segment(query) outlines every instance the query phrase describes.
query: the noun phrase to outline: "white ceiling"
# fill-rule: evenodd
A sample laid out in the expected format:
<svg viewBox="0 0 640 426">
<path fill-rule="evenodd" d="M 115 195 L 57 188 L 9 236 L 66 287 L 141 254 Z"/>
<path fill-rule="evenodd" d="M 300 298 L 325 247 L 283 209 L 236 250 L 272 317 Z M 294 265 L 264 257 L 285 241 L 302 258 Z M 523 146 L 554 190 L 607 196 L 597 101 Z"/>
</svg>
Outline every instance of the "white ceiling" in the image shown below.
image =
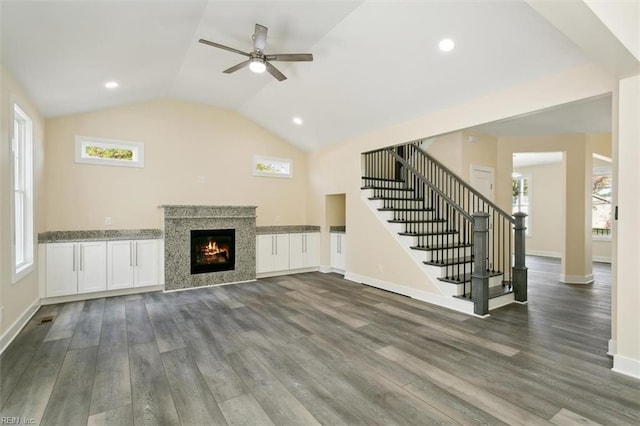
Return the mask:
<svg viewBox="0 0 640 426">
<path fill-rule="evenodd" d="M 522 1 L 498 2 L 428 1 L 112 1 L 2 1 L 2 63 L 20 81 L 46 118 L 155 99 L 168 98 L 204 103 L 238 111 L 298 147 L 311 150 L 461 102 L 465 100 L 588 62 L 579 49 Z M 313 53 L 315 60 L 310 63 L 275 63 L 289 78 L 280 83 L 267 74 L 255 75 L 247 69 L 228 75 L 221 71 L 245 59 L 241 56 L 197 43 L 201 37 L 247 51 L 251 50 L 251 35 L 256 22 L 269 27 L 266 53 Z M 437 50 L 438 41 L 446 36 L 456 40 L 456 50 L 446 54 Z M 113 91 L 104 90 L 103 83 L 114 78 L 121 86 Z M 300 115 L 306 123 L 298 128 L 290 122 L 293 115 Z"/>
</svg>

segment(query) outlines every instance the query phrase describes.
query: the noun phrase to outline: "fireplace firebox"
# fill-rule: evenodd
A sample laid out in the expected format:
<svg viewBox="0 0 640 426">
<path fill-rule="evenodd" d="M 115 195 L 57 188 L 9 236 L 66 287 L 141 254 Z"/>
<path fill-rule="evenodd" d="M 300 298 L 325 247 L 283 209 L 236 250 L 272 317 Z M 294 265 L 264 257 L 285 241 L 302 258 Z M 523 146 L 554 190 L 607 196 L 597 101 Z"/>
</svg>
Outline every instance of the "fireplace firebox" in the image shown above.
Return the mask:
<svg viewBox="0 0 640 426">
<path fill-rule="evenodd" d="M 191 230 L 191 274 L 198 274 L 231 270 L 235 270 L 235 229 L 216 229 L 214 230 Z"/>
</svg>

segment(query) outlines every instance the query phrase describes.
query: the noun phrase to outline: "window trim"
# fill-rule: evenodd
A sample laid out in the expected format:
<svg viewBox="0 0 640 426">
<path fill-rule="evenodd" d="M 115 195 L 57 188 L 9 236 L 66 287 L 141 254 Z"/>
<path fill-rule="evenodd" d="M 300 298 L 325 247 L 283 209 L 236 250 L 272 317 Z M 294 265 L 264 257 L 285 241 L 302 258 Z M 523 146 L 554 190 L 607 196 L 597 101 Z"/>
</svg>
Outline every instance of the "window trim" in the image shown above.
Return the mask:
<svg viewBox="0 0 640 426">
<path fill-rule="evenodd" d="M 81 164 L 102 165 L 109 166 L 134 167 L 143 168 L 145 163 L 144 147 L 144 143 L 111 139 L 91 137 L 76 135 L 74 148 L 75 154 L 75 162 Z M 98 146 L 105 148 L 128 149 L 133 151 L 134 155 L 132 160 L 125 160 L 98 158 L 89 158 L 83 155 L 84 149 L 87 145 Z"/>
<path fill-rule="evenodd" d="M 10 127 L 11 141 L 11 180 L 12 193 L 11 202 L 11 231 L 12 285 L 21 280 L 35 268 L 34 219 L 33 157 L 34 151 L 34 138 L 33 121 L 17 101 L 12 99 Z M 18 245 L 16 239 L 17 232 L 16 197 L 16 167 L 18 167 L 16 160 L 17 151 L 22 151 L 23 162 L 22 169 L 23 177 L 22 190 L 24 199 L 22 217 L 22 232 L 23 236 L 21 241 L 23 262 L 17 265 Z M 15 137 L 17 117 L 24 122 L 24 146 L 18 147 L 19 142 Z"/>
<path fill-rule="evenodd" d="M 291 159 L 271 157 L 264 156 L 254 155 L 253 160 L 253 175 L 263 177 L 288 178 L 293 178 L 293 160 Z M 258 163 L 262 161 L 279 162 L 284 163 L 288 163 L 289 169 L 289 173 L 266 172 L 258 171 L 257 168 Z"/>
<path fill-rule="evenodd" d="M 613 190 L 613 170 L 612 165 L 608 167 L 594 167 L 592 173 L 592 178 L 596 176 L 609 175 L 611 176 L 611 187 Z M 608 235 L 603 235 L 601 236 L 593 234 L 593 218 L 592 220 L 591 228 L 592 230 L 592 241 L 612 242 L 612 228 L 611 231 Z M 611 201 L 610 210 L 611 217 L 613 220 L 613 198 Z M 593 209 L 593 193 L 591 199 L 591 205 Z"/>
<path fill-rule="evenodd" d="M 527 179 L 528 202 L 526 206 L 527 208 L 527 216 L 525 219 L 526 229 L 525 233 L 526 237 L 532 237 L 532 213 L 531 215 L 532 207 L 532 194 L 531 187 L 532 189 L 531 180 L 531 174 L 521 174 L 516 178 L 521 180 Z M 512 201 L 512 215 L 514 206 Z M 515 177 L 512 176 L 513 180 Z"/>
</svg>

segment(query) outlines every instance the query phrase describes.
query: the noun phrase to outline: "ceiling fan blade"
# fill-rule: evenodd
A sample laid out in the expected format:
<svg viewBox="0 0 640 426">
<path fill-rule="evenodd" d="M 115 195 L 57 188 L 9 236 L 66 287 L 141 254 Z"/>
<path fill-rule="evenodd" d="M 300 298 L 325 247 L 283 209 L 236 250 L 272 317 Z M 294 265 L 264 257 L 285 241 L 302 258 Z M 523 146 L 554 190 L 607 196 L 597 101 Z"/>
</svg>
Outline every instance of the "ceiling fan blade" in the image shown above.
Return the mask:
<svg viewBox="0 0 640 426">
<path fill-rule="evenodd" d="M 259 24 L 255 24 L 255 31 L 253 36 L 254 44 L 254 51 L 258 51 L 263 52 L 266 44 L 267 34 L 268 30 L 267 27 L 263 26 Z"/>
<path fill-rule="evenodd" d="M 287 79 L 287 77 L 279 71 L 276 67 L 272 65 L 267 61 L 265 61 L 266 69 L 269 73 L 279 81 L 283 81 L 283 80 Z"/>
<path fill-rule="evenodd" d="M 245 56 L 250 57 L 250 54 L 231 47 L 226 46 L 221 44 L 209 41 L 204 39 L 200 39 L 199 42 L 203 44 L 218 48 L 232 52 L 240 54 Z"/>
<path fill-rule="evenodd" d="M 251 61 L 251 59 L 244 61 L 227 69 L 222 72 L 227 74 L 232 73 L 249 65 Z"/>
<path fill-rule="evenodd" d="M 291 61 L 295 62 L 300 61 L 313 61 L 313 54 L 271 54 L 264 57 L 268 60 L 277 61 Z"/>
</svg>

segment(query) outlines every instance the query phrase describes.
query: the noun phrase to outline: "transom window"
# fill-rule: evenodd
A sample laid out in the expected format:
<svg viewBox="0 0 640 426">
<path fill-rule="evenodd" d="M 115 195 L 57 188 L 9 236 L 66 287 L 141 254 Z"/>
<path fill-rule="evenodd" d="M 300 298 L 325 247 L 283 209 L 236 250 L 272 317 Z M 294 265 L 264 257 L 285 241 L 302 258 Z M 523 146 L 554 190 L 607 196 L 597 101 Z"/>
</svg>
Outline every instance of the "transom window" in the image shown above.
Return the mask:
<svg viewBox="0 0 640 426">
<path fill-rule="evenodd" d="M 607 240 L 611 239 L 612 221 L 612 172 L 611 167 L 602 167 L 598 168 L 594 168 L 592 179 L 592 230 L 593 238 Z"/>
<path fill-rule="evenodd" d="M 283 177 L 291 178 L 293 175 L 293 165 L 292 160 L 288 159 L 274 158 L 258 156 L 254 156 L 253 173 L 256 176 Z"/>
<path fill-rule="evenodd" d="M 75 161 L 79 163 L 103 165 L 133 167 L 144 167 L 144 144 L 139 142 L 133 142 L 80 136 L 76 136 L 75 141 Z"/>
</svg>

